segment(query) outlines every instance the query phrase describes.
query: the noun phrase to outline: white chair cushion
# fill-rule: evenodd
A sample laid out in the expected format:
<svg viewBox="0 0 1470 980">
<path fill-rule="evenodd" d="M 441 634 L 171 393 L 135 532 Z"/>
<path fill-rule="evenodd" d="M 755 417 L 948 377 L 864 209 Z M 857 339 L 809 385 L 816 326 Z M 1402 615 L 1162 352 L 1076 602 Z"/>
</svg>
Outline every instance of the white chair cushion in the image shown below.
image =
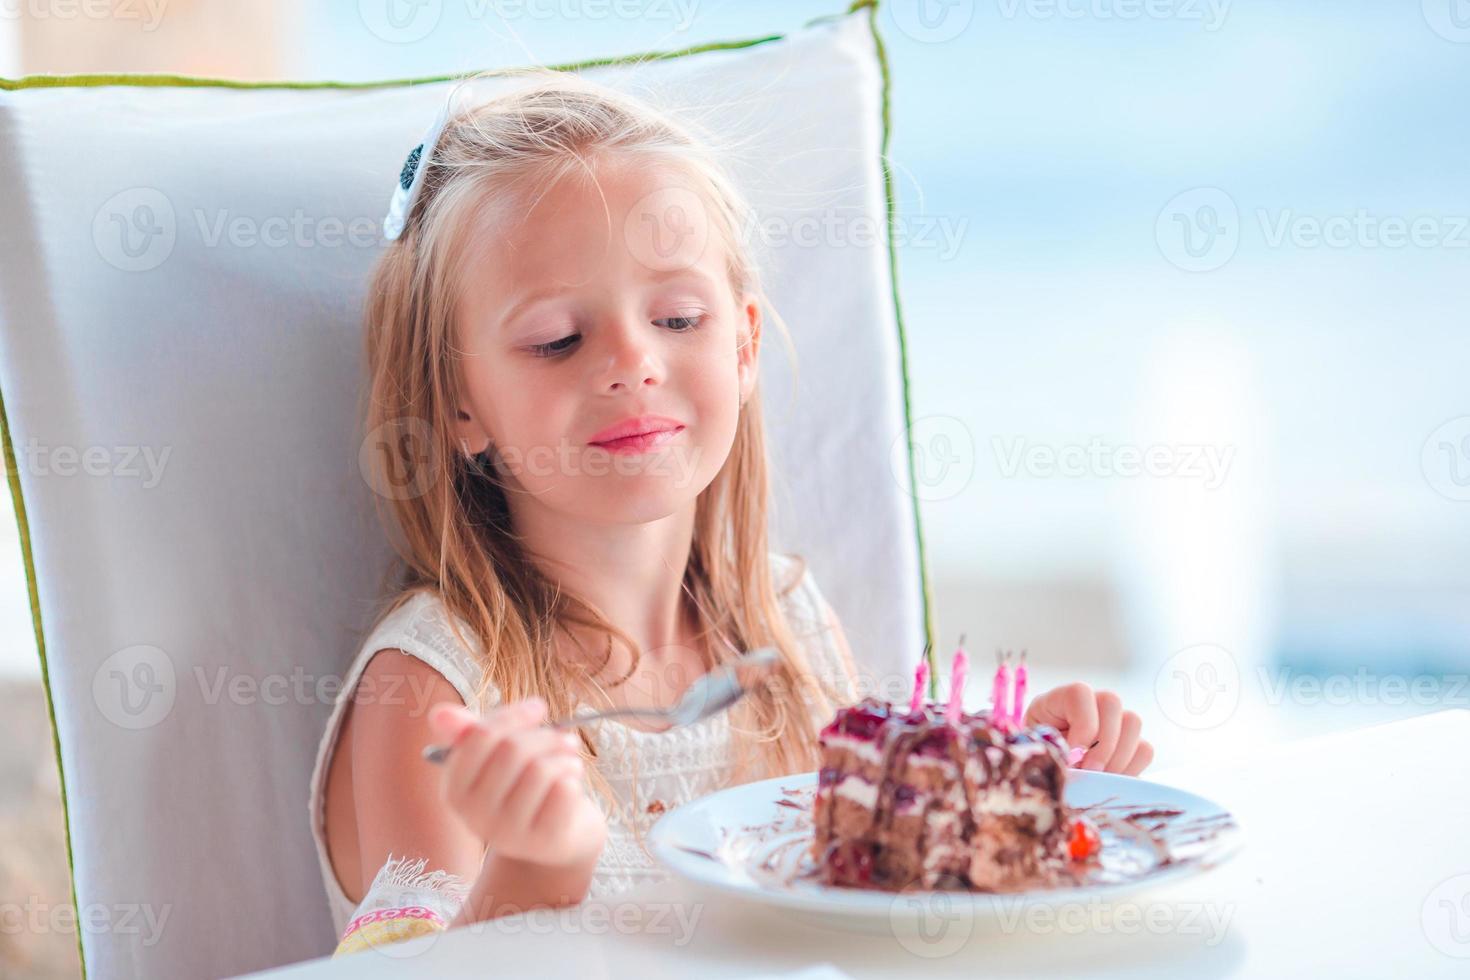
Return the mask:
<svg viewBox="0 0 1470 980">
<path fill-rule="evenodd" d="M 389 552 L 358 463 L 363 290 L 396 174 L 445 94 L 448 82 L 355 89 L 124 84 L 0 90 L 0 211 L 5 243 L 0 275 L 0 389 L 16 454 L 62 760 L 79 904 L 109 910 L 107 930 L 81 930 L 87 965 L 94 976 L 218 976 L 326 954 L 335 941 L 309 835 L 306 802 L 311 761 L 343 668 L 364 634 Z M 867 9 L 748 47 L 588 69 L 589 77 L 636 94 L 658 93 L 743 146 L 734 168 L 764 219 L 791 232 L 771 239 L 764 258 L 770 294 L 794 332 L 800 384 L 774 330 L 763 345 L 763 396 L 777 479 L 773 546 L 806 555 L 866 674 L 903 684 L 926 639 L 915 510 L 890 455 L 906 424 L 899 337 L 886 239 L 881 70 Z M 879 234 L 804 238 L 828 214 Z"/>
</svg>

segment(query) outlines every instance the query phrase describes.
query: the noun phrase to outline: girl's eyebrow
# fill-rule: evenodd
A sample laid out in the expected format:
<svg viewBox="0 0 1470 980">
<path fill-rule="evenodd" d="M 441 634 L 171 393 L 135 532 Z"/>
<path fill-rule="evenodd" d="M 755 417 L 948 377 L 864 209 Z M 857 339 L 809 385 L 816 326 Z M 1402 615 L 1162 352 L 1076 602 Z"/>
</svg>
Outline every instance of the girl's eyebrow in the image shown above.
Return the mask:
<svg viewBox="0 0 1470 980">
<path fill-rule="evenodd" d="M 652 281 L 660 284 L 672 281 L 692 281 L 712 290 L 718 286 L 715 280 L 698 268 L 685 267 L 655 271 L 650 277 Z M 563 290 L 556 288 L 545 288 L 530 292 L 519 299 L 500 317 L 499 324 L 503 327 L 508 325 L 526 309 L 538 303 L 558 296 Z"/>
<path fill-rule="evenodd" d="M 653 281 L 660 283 L 675 280 L 693 280 L 707 287 L 714 288 L 717 284 L 712 278 L 700 269 L 690 266 L 691 267 L 678 268 L 656 271 L 652 276 Z"/>
<path fill-rule="evenodd" d="M 500 318 L 499 322 L 502 327 L 507 326 L 522 312 L 527 308 L 537 303 L 554 298 L 562 291 L 554 288 L 548 288 L 531 292 L 520 299 Z"/>
</svg>

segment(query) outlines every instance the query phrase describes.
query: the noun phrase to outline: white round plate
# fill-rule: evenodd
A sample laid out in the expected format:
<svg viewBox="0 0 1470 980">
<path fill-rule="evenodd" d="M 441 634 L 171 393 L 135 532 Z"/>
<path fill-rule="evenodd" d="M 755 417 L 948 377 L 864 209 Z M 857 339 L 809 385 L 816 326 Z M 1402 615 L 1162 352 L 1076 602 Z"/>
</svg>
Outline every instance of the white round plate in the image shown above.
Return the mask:
<svg viewBox="0 0 1470 980">
<path fill-rule="evenodd" d="M 653 825 L 648 848 L 659 862 L 681 878 L 756 901 L 825 918 L 879 920 L 891 925 L 907 905 L 922 914 L 925 903 L 912 901 L 917 895 L 939 898 L 948 914 L 993 915 L 1018 903 L 1064 904 L 1116 898 L 1204 872 L 1236 853 L 1244 840 L 1238 824 L 1221 806 L 1193 794 L 1135 777 L 1073 769 L 1068 772 L 1065 794 L 1068 805 L 1096 817 L 1103 842 L 1099 864 L 1083 883 L 1001 894 L 970 891 L 897 892 L 821 885 L 812 878 L 810 803 L 816 787 L 816 772 L 777 778 L 733 787 L 673 809 Z M 1150 836 L 1165 843 L 1172 859 L 1162 862 Z"/>
</svg>

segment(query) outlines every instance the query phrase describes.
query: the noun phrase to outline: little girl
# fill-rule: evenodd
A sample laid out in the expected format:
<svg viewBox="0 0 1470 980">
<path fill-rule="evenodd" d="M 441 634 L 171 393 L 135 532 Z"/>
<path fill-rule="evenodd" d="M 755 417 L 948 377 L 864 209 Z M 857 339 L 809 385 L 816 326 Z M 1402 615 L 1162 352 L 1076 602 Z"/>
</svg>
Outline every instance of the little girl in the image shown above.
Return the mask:
<svg viewBox="0 0 1470 980">
<path fill-rule="evenodd" d="M 803 561 L 768 550 L 767 468 L 757 375 L 764 316 L 775 318 L 741 239 L 748 207 L 702 143 L 669 118 L 573 76 L 549 73 L 495 99 L 464 99 L 476 80 L 465 81 L 402 173 L 385 229 L 391 241 L 373 274 L 367 312 L 367 428 L 382 453 L 373 480 L 401 561 L 393 596 L 351 665 L 321 745 L 311 787 L 312 824 L 341 953 L 529 908 L 573 904 L 661 878 L 641 839 L 658 814 L 729 784 L 815 769 L 818 732 L 839 706 L 860 698 L 844 632 Z M 1136 716 L 1112 694 L 1072 683 L 1034 699 L 1025 721 L 1050 724 L 1087 751 L 1082 767 L 1137 775 L 1153 757 Z M 766 645 L 780 652 L 776 674 L 728 712 L 678 730 L 606 720 L 563 734 L 544 723 L 597 709 L 670 706 L 696 676 L 740 653 Z M 432 742 L 453 747 L 441 768 L 420 754 Z"/>
</svg>

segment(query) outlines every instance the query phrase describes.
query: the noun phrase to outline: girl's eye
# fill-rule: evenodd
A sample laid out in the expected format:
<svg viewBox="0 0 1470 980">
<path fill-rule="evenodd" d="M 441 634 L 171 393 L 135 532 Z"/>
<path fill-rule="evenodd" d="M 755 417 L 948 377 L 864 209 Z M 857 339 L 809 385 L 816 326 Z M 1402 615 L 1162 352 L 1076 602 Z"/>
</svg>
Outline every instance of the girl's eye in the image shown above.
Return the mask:
<svg viewBox="0 0 1470 980">
<path fill-rule="evenodd" d="M 555 341 L 543 344 L 531 345 L 528 349 L 537 356 L 547 357 L 556 355 L 568 349 L 581 335 L 570 335 Z"/>
<path fill-rule="evenodd" d="M 705 318 L 704 314 L 695 313 L 691 314 L 656 319 L 652 321 L 655 325 L 663 326 L 675 332 L 688 332 L 698 328 Z M 526 349 L 538 357 L 551 357 L 569 350 L 580 338 L 580 334 L 573 334 L 555 341 L 530 346 Z"/>
<path fill-rule="evenodd" d="M 657 325 L 665 326 L 676 332 L 683 332 L 694 329 L 702 322 L 703 316 L 699 314 L 689 314 L 691 315 L 678 316 L 656 319 L 652 321 Z"/>
</svg>

